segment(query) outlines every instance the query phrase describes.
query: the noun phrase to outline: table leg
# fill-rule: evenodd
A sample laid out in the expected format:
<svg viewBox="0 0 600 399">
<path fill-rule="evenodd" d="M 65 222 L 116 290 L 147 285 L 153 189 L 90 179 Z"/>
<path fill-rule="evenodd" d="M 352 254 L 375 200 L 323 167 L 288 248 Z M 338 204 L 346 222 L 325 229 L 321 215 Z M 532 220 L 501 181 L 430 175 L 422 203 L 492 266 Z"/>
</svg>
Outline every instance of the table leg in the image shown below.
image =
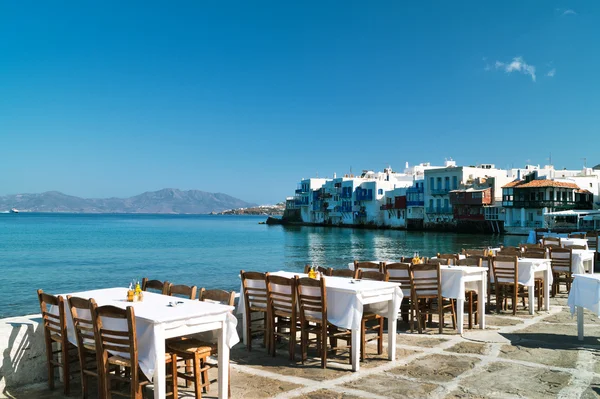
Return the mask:
<svg viewBox="0 0 600 399">
<path fill-rule="evenodd" d="M 242 313 L 242 324 L 243 340 L 243 344 L 246 345 L 247 345 L 248 341 L 247 332 L 247 327 L 248 319 L 247 321 L 248 315 L 246 314 L 245 307 Z"/>
<path fill-rule="evenodd" d="M 360 344 L 361 337 L 361 333 L 360 329 L 351 329 L 351 353 L 352 371 L 359 371 L 360 367 L 360 352 L 361 342 Z"/>
<path fill-rule="evenodd" d="M 577 320 L 578 336 L 578 340 L 583 342 L 584 338 L 584 308 L 579 306 L 576 306 L 577 314 Z"/>
<path fill-rule="evenodd" d="M 478 283 L 478 310 L 477 308 L 480 329 L 486 329 L 485 320 L 485 309 L 487 294 L 487 274 L 484 270 L 481 275 L 481 279 Z"/>
<path fill-rule="evenodd" d="M 544 308 L 542 308 L 546 311 L 550 310 L 549 302 L 550 304 L 550 295 L 551 285 L 550 281 L 551 275 L 551 267 L 549 266 L 545 269 L 544 274 Z"/>
<path fill-rule="evenodd" d="M 533 286 L 526 287 L 528 288 L 528 293 L 529 311 L 530 315 L 534 315 L 535 294 L 535 293 L 535 282 Z"/>
<path fill-rule="evenodd" d="M 394 361 L 396 354 L 396 348 L 397 326 L 397 322 L 398 312 L 396 311 L 397 307 L 397 298 L 395 294 L 394 294 L 392 299 L 388 303 L 388 316 L 387 314 L 388 322 L 388 359 Z"/>
<path fill-rule="evenodd" d="M 465 299 L 457 299 L 456 320 L 458 334 L 462 335 L 464 328 L 464 315 Z"/>
<path fill-rule="evenodd" d="M 218 397 L 221 399 L 228 399 L 228 389 L 229 367 L 229 358 L 230 356 L 229 351 L 230 351 L 226 341 L 227 337 L 227 322 L 223 320 L 223 325 L 219 333 L 218 340 Z"/>
<path fill-rule="evenodd" d="M 156 361 L 155 366 L 153 382 L 154 384 L 154 399 L 165 399 L 166 395 L 166 377 L 165 354 L 165 346 L 164 329 L 162 325 L 156 325 L 154 328 L 154 334 L 155 360 Z"/>
</svg>

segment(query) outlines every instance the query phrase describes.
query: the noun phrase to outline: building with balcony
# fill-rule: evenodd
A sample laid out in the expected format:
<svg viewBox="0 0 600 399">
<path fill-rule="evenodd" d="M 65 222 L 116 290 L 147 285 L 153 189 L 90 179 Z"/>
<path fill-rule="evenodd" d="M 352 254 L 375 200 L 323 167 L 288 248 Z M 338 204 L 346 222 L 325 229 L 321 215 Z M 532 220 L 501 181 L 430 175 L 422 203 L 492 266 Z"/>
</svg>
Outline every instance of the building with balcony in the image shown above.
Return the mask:
<svg viewBox="0 0 600 399">
<path fill-rule="evenodd" d="M 523 232 L 532 228 L 545 227 L 545 214 L 561 211 L 572 210 L 588 210 L 593 209 L 594 197 L 593 193 L 579 187 L 575 182 L 544 179 L 537 179 L 538 174 L 534 172 L 529 174 L 522 180 L 517 180 L 502 186 L 502 204 L 505 209 L 505 229 L 510 232 Z"/>
<path fill-rule="evenodd" d="M 380 207 L 380 212 L 382 219 L 382 224 L 385 226 L 397 228 L 406 228 L 406 215 L 407 207 L 406 192 L 409 188 L 404 187 L 398 188 L 386 192 L 383 199 L 383 203 Z"/>
</svg>

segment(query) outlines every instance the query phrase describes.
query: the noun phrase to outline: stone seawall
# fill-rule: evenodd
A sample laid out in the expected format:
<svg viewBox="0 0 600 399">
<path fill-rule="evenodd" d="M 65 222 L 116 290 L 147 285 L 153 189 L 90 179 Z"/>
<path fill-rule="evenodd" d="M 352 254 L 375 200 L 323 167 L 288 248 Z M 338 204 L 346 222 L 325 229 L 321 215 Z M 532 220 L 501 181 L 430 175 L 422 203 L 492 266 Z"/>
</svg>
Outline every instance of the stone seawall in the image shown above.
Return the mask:
<svg viewBox="0 0 600 399">
<path fill-rule="evenodd" d="M 3 355 L 0 359 L 0 398 L 5 398 L 6 388 L 11 388 L 25 386 L 47 381 L 46 358 L 41 314 L 0 319 L 0 351 Z"/>
</svg>

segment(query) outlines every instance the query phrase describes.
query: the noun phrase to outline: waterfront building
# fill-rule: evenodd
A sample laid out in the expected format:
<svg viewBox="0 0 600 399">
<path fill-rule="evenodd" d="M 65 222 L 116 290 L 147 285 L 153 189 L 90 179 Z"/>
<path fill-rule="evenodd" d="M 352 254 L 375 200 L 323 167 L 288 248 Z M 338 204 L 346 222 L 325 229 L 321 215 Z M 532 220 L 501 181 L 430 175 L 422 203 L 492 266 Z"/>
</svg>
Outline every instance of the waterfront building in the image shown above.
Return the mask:
<svg viewBox="0 0 600 399">
<path fill-rule="evenodd" d="M 574 176 L 567 178 L 563 177 L 553 180 L 548 178 L 552 173 L 540 176 L 536 169 L 522 179 L 511 182 L 502 187 L 502 204 L 505 209 L 505 229 L 511 233 L 524 233 L 534 228 L 546 227 L 545 218 L 546 214 L 559 211 L 576 210 L 592 210 L 594 205 L 594 194 L 586 189 L 582 189 L 572 180 Z"/>
<path fill-rule="evenodd" d="M 387 192 L 384 195 L 383 203 L 380 207 L 383 226 L 398 228 L 406 228 L 407 212 L 407 191 L 411 187 L 400 187 Z"/>
<path fill-rule="evenodd" d="M 506 170 L 498 169 L 492 164 L 483 164 L 476 166 L 456 166 L 456 162 L 452 160 L 447 160 L 444 168 L 438 168 L 425 170 L 424 175 L 425 186 L 424 195 L 425 208 L 424 219 L 424 228 L 453 227 L 457 225 L 452 204 L 450 198 L 450 192 L 458 190 L 466 190 L 472 187 L 480 179 L 489 180 L 489 184 L 492 184 L 492 193 L 489 194 L 495 198 L 495 193 L 501 192 L 500 188 L 510 180 Z M 480 206 L 493 204 L 489 204 L 481 202 Z M 460 204 L 464 206 L 474 204 Z"/>
</svg>

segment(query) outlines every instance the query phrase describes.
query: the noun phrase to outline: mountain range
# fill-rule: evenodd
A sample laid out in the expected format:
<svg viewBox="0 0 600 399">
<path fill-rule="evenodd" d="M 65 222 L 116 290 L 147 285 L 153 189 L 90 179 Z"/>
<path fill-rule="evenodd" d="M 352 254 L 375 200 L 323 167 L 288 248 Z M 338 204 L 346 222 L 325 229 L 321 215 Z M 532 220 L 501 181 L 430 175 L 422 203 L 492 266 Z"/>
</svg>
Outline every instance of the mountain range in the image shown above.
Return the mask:
<svg viewBox="0 0 600 399">
<path fill-rule="evenodd" d="M 64 194 L 56 191 L 51 191 L 38 194 L 20 194 L 0 196 L 0 211 L 7 211 L 12 208 L 28 212 L 60 212 L 83 213 L 146 213 L 169 214 L 205 214 L 213 212 L 220 212 L 229 209 L 251 207 L 256 205 L 222 193 L 211 193 L 198 190 L 190 190 L 186 191 L 170 188 L 166 188 L 161 190 L 152 192 L 146 192 L 136 196 L 125 198 L 88 199 Z"/>
</svg>

